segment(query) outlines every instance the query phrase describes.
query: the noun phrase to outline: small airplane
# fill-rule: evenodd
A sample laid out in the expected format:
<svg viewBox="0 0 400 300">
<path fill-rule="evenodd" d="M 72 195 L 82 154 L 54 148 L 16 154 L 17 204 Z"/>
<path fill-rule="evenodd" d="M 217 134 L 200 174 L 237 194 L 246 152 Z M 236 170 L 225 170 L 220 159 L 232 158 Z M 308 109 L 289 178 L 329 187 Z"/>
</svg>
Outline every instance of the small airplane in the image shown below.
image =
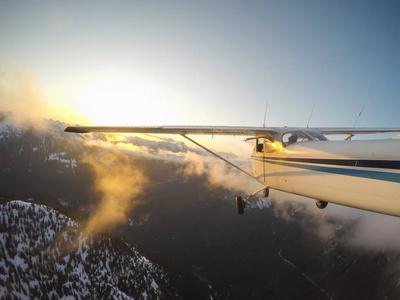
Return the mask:
<svg viewBox="0 0 400 300">
<path fill-rule="evenodd" d="M 390 215 L 400 216 L 400 139 L 358 140 L 350 140 L 355 134 L 391 133 L 400 132 L 400 128 L 308 128 L 280 127 L 190 126 L 156 126 L 144 127 L 76 126 L 66 128 L 65 132 L 82 133 L 96 132 L 119 133 L 167 134 L 179 134 L 234 167 L 257 180 L 265 186 L 245 199 L 240 196 L 236 197 L 236 206 L 239 214 L 244 214 L 246 203 L 251 196 L 263 191 L 266 198 L 269 194 L 269 188 L 316 199 L 316 206 L 321 209 L 325 208 L 329 202 Z M 244 141 L 254 140 L 254 148 L 251 158 L 253 174 L 249 173 L 202 145 L 187 136 L 188 134 L 249 136 Z M 344 135 L 348 135 L 345 140 L 329 141 L 325 135 Z"/>
</svg>

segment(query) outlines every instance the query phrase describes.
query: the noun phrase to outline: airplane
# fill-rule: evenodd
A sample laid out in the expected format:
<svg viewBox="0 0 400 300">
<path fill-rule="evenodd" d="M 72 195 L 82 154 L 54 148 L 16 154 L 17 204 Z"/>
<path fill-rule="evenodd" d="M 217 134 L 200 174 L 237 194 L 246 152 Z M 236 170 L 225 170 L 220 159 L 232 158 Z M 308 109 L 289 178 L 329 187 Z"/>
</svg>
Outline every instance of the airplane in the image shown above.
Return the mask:
<svg viewBox="0 0 400 300">
<path fill-rule="evenodd" d="M 259 192 L 264 192 L 264 196 L 268 197 L 270 188 L 315 199 L 317 208 L 324 209 L 328 203 L 332 203 L 395 216 L 400 216 L 400 139 L 356 140 L 350 139 L 357 134 L 392 133 L 400 132 L 400 128 L 341 128 L 251 127 L 223 126 L 150 126 L 146 127 L 138 126 L 75 126 L 66 128 L 65 132 L 82 133 L 98 132 L 117 133 L 169 134 L 178 134 L 189 140 L 205 150 L 263 184 L 263 188 L 245 199 L 241 196 L 236 196 L 236 207 L 239 214 L 243 214 L 249 198 Z M 251 157 L 253 175 L 249 173 L 187 136 L 189 134 L 249 136 L 244 141 L 254 140 L 254 147 Z M 332 141 L 328 140 L 327 135 L 347 135 L 346 139 Z"/>
</svg>

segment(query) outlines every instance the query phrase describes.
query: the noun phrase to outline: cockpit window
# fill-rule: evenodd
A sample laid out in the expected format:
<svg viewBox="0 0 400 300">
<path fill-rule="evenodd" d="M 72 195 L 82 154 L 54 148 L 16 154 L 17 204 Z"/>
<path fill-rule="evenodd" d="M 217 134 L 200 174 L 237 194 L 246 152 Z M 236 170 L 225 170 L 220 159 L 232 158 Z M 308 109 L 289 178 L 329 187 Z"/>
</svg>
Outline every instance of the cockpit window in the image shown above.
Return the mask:
<svg viewBox="0 0 400 300">
<path fill-rule="evenodd" d="M 295 132 L 291 132 L 285 133 L 282 137 L 282 142 L 287 146 L 294 143 L 310 139 L 304 132 L 298 131 L 293 131 Z"/>
<path fill-rule="evenodd" d="M 315 132 L 309 131 L 311 132 L 307 132 L 313 139 L 323 141 L 327 141 L 328 139 L 324 136 L 321 134 L 317 132 Z"/>
<path fill-rule="evenodd" d="M 284 146 L 287 146 L 293 144 L 297 142 L 314 141 L 325 141 L 328 139 L 327 138 L 317 132 L 307 131 L 308 132 L 302 131 L 291 131 L 293 132 L 288 132 L 282 135 L 282 142 Z"/>
</svg>

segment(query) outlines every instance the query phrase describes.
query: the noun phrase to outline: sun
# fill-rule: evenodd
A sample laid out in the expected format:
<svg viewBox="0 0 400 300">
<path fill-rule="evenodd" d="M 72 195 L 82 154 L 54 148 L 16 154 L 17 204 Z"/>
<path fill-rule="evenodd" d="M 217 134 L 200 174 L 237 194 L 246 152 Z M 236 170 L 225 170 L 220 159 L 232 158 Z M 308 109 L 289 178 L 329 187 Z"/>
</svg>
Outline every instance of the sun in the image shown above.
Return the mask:
<svg viewBox="0 0 400 300">
<path fill-rule="evenodd" d="M 165 124 L 169 122 L 173 119 L 173 106 L 168 98 L 163 93 L 156 89 L 148 86 L 141 86 L 129 81 L 113 80 L 109 80 L 104 82 L 97 82 L 86 86 L 82 89 L 76 92 L 72 99 L 73 104 L 77 112 L 88 124 L 97 125 L 119 126 L 140 125 L 152 125 Z"/>
</svg>

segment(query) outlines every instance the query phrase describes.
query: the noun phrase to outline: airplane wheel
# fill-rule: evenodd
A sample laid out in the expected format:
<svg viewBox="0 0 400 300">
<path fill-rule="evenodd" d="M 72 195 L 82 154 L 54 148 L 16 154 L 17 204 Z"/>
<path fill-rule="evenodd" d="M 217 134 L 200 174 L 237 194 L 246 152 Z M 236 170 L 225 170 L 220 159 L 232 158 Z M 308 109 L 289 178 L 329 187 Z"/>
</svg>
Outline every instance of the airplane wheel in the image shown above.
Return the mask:
<svg viewBox="0 0 400 300">
<path fill-rule="evenodd" d="M 269 188 L 267 187 L 264 191 L 264 197 L 268 197 L 269 195 Z"/>
<path fill-rule="evenodd" d="M 323 209 L 327 207 L 328 203 L 329 202 L 324 201 L 316 200 L 316 205 L 319 209 Z"/>
<path fill-rule="evenodd" d="M 236 206 L 238 214 L 244 214 L 245 203 L 242 197 L 241 196 L 237 196 L 236 199 Z"/>
</svg>

